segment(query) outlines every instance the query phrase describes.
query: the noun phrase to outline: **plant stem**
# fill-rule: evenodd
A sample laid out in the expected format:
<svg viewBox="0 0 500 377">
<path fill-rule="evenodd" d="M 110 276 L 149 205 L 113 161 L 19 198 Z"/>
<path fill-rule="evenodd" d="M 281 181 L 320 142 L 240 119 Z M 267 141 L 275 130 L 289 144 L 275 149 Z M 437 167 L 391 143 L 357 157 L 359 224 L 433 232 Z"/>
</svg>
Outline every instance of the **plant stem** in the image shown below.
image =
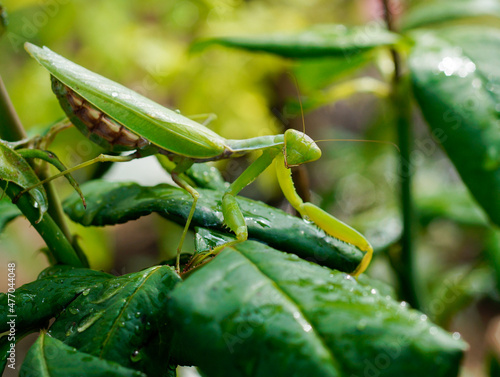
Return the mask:
<svg viewBox="0 0 500 377">
<path fill-rule="evenodd" d="M 26 217 L 42 237 L 58 263 L 66 264 L 80 267 L 84 265 L 78 256 L 71 244 L 72 238 L 63 216 L 61 205 L 56 195 L 51 182 L 45 185 L 48 197 L 49 212 L 44 215 L 41 221 L 37 224 L 38 216 L 38 211 L 31 203 L 27 195 L 23 195 L 16 204 L 21 211 Z M 17 141 L 27 137 L 26 133 L 11 101 L 0 75 L 0 138 L 9 141 Z M 10 183 L 5 190 L 7 194 L 12 200 L 21 190 L 15 185 Z"/>
<path fill-rule="evenodd" d="M 9 141 L 15 141 L 20 140 L 26 138 L 26 134 L 19 118 L 13 106 L 4 84 L 2 79 L 0 75 L 0 138 Z"/>
<path fill-rule="evenodd" d="M 30 200 L 28 195 L 22 195 L 19 199 L 16 204 L 23 214 L 42 237 L 47 245 L 55 260 L 59 263 L 79 267 L 83 267 L 83 265 L 76 253 L 71 244 L 51 217 L 46 212 L 41 220 L 37 223 L 39 216 L 38 209 L 34 208 Z M 5 190 L 7 195 L 12 199 L 22 190 L 14 184 L 9 184 Z"/>
<path fill-rule="evenodd" d="M 401 296 L 412 306 L 417 309 L 421 308 L 420 296 L 416 276 L 413 244 L 414 226 L 414 214 L 411 188 L 413 171 L 412 167 L 411 154 L 413 143 L 411 112 L 411 105 L 409 91 L 409 78 L 402 75 L 400 54 L 394 49 L 390 49 L 394 64 L 394 74 L 392 84 L 392 102 L 396 118 L 396 126 L 400 151 L 399 168 L 400 188 L 403 230 L 400 242 L 401 250 L 398 260 L 393 263 L 399 282 Z M 394 31 L 393 17 L 389 7 L 389 0 L 382 0 L 385 20 L 388 30 Z"/>
</svg>

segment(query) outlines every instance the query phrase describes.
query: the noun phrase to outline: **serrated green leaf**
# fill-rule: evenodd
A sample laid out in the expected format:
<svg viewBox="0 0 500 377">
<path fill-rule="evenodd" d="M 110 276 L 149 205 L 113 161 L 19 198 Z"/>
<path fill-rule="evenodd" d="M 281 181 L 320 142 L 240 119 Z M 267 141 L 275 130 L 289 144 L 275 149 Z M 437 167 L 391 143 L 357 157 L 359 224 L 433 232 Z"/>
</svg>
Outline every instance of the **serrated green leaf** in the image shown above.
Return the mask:
<svg viewBox="0 0 500 377">
<path fill-rule="evenodd" d="M 196 51 L 212 45 L 222 45 L 228 47 L 239 48 L 251 51 L 260 51 L 274 54 L 284 57 L 301 59 L 308 58 L 331 57 L 341 57 L 348 58 L 368 51 L 377 47 L 394 45 L 401 39 L 398 35 L 387 30 L 379 25 L 353 27 L 349 28 L 343 25 L 318 25 L 309 30 L 292 34 L 278 33 L 258 36 L 236 37 L 221 37 L 198 41 L 191 48 Z"/>
<path fill-rule="evenodd" d="M 178 331 L 176 354 L 179 362 L 197 365 L 209 376 L 274 376 L 357 376 L 361 375 L 408 376 L 456 376 L 466 344 L 429 322 L 423 314 L 382 295 L 368 284 L 359 282 L 345 274 L 301 260 L 295 256 L 282 253 L 256 242 L 249 241 L 223 250 L 214 260 L 193 273 L 167 296 L 170 302 L 168 316 Z"/>
<path fill-rule="evenodd" d="M 79 294 L 89 287 L 94 285 L 101 281 L 112 278 L 112 275 L 97 271 L 87 269 L 61 265 L 48 268 L 41 273 L 39 279 L 30 283 L 24 285 L 16 289 L 15 296 L 15 301 L 16 327 L 19 331 L 36 330 L 47 325 L 48 320 L 59 314 L 69 302 L 70 302 Z M 9 329 L 8 320 L 9 311 L 8 298 L 5 293 L 0 293 L 0 333 L 7 331 Z"/>
<path fill-rule="evenodd" d="M 416 45 L 411 54 L 409 62 L 415 96 L 435 138 L 441 143 L 466 185 L 493 222 L 500 226 L 500 107 L 500 68 L 496 62 L 500 60 L 500 30 L 482 27 L 443 28 L 437 32 L 426 32 L 414 33 Z"/>
<path fill-rule="evenodd" d="M 424 2 L 410 9 L 403 17 L 401 21 L 402 29 L 405 30 L 451 21 L 464 18 L 480 16 L 493 16 L 500 17 L 500 1 L 496 0 L 438 0 Z"/>
<path fill-rule="evenodd" d="M 0 202 L 0 232 L 2 232 L 6 225 L 12 220 L 21 215 L 21 211 L 17 207 L 16 205 L 12 204 L 8 197 L 4 197 Z"/>
<path fill-rule="evenodd" d="M 183 190 L 164 184 L 151 187 L 141 186 L 135 183 L 92 181 L 81 186 L 88 203 L 86 211 L 76 196 L 69 197 L 64 204 L 65 211 L 72 220 L 86 226 L 100 226 L 121 223 L 155 212 L 166 218 L 184 225 L 192 204 L 192 197 Z M 250 238 L 256 239 L 287 252 L 294 253 L 305 259 L 347 272 L 353 272 L 365 254 L 352 245 L 346 243 L 327 235 L 316 226 L 282 211 L 253 200 L 239 197 L 237 199 L 247 224 Z M 211 190 L 197 189 L 201 193 L 191 225 L 226 231 L 220 206 L 222 192 Z"/>
<path fill-rule="evenodd" d="M 49 330 L 50 335 L 62 340 L 68 345 L 100 358 L 116 362 L 123 366 L 139 370 L 151 376 L 168 376 L 168 356 L 171 345 L 170 335 L 172 331 L 165 319 L 166 304 L 166 295 L 181 279 L 170 266 L 157 266 L 138 272 L 110 279 L 96 284 L 74 299 L 57 318 Z"/>
<path fill-rule="evenodd" d="M 5 181 L 7 185 L 10 182 L 14 183 L 24 189 L 32 186 L 38 183 L 39 179 L 25 159 L 7 145 L 8 144 L 0 141 L 0 182 Z M 48 208 L 46 193 L 43 187 L 39 186 L 37 188 L 30 190 L 28 194 L 37 205 L 40 214 L 39 218 L 40 220 Z"/>
<path fill-rule="evenodd" d="M 37 340 L 30 349 L 22 366 L 20 372 L 20 376 L 25 377 L 64 377 L 77 375 L 83 377 L 147 377 L 142 373 L 122 366 L 117 363 L 108 361 L 79 351 L 66 345 L 62 342 L 42 332 Z"/>
</svg>

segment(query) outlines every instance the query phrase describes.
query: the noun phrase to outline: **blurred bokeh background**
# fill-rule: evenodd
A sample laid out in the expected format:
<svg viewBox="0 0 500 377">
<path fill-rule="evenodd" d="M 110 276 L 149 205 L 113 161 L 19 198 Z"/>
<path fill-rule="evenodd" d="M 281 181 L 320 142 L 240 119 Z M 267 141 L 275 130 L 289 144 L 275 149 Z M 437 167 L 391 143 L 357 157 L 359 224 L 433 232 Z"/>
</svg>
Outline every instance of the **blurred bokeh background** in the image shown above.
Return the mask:
<svg viewBox="0 0 500 377">
<path fill-rule="evenodd" d="M 277 0 L 207 0 L 147 1 L 117 0 L 3 0 L 9 19 L 9 29 L 0 41 L 0 73 L 23 124 L 30 135 L 37 135 L 64 115 L 51 90 L 49 76 L 23 49 L 24 41 L 42 45 L 91 70 L 120 83 L 170 108 L 178 109 L 185 115 L 213 113 L 218 117 L 208 126 L 225 137 L 236 139 L 283 132 L 286 127 L 302 128 L 293 73 L 307 111 L 309 99 L 317 97 L 326 80 L 330 82 L 330 91 L 321 92 L 329 103 L 305 114 L 305 130 L 314 140 L 347 138 L 395 141 L 393 113 L 388 97 L 392 63 L 389 52 L 384 50 L 375 51 L 370 63 L 349 59 L 331 59 L 298 63 L 265 54 L 255 54 L 217 47 L 195 53 L 189 52 L 192 41 L 213 36 L 251 35 L 277 31 L 296 31 L 318 24 L 372 25 L 381 22 L 382 8 L 377 0 Z M 419 113 L 414 113 L 415 150 L 413 157 L 414 190 L 418 224 L 416 239 L 417 272 L 423 303 L 422 310 L 432 319 L 452 332 L 459 332 L 471 346 L 462 376 L 482 376 L 491 354 L 500 350 L 498 270 L 500 263 L 500 235 L 490 228 L 449 161 L 432 139 Z M 368 274 L 397 287 L 397 280 L 392 272 L 390 254 L 399 252 L 395 245 L 400 235 L 398 179 L 396 172 L 398 151 L 389 145 L 348 142 L 322 142 L 323 158 L 306 166 L 303 188 L 311 188 L 312 201 L 363 231 L 376 247 L 377 254 Z M 180 227 L 152 215 L 117 227 L 87 229 L 71 223 L 72 230 L 79 235 L 92 267 L 120 274 L 135 271 L 173 256 L 179 238 Z M 0 264 L 17 261 L 17 285 L 33 280 L 48 263 L 40 250 L 43 242 L 25 219 L 16 219 L 0 236 Z M 102 152 L 72 128 L 58 135 L 51 149 L 70 167 Z M 112 167 L 106 178 L 152 185 L 170 180 L 153 158 Z M 288 210 L 270 168 L 242 194 Z M 228 181 L 233 180 L 250 162 L 247 158 L 216 163 Z M 394 12 L 400 15 L 419 1 L 394 3 Z M 71 194 L 71 187 L 63 180 L 56 185 L 61 199 Z M 92 168 L 75 173 L 81 183 L 92 175 Z M 0 290 L 6 291 L 6 282 L 0 281 Z"/>
</svg>

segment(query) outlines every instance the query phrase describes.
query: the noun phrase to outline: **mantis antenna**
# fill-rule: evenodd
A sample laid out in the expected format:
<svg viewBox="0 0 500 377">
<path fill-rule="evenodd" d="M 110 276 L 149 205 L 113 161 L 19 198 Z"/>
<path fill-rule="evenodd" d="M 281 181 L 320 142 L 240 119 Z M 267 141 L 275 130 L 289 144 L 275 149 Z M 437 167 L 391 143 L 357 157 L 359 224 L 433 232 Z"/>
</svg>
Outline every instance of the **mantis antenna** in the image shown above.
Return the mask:
<svg viewBox="0 0 500 377">
<path fill-rule="evenodd" d="M 314 140 L 314 142 L 338 141 L 357 142 L 379 143 L 380 144 L 388 144 L 393 146 L 400 152 L 399 147 L 395 143 L 388 141 L 377 140 L 357 139 L 321 139 L 319 140 Z M 305 134 L 305 120 L 302 101 L 298 83 L 296 76 L 290 72 L 287 73 L 292 77 L 294 82 L 298 100 L 301 112 L 301 117 L 303 129 L 303 133 Z"/>
</svg>

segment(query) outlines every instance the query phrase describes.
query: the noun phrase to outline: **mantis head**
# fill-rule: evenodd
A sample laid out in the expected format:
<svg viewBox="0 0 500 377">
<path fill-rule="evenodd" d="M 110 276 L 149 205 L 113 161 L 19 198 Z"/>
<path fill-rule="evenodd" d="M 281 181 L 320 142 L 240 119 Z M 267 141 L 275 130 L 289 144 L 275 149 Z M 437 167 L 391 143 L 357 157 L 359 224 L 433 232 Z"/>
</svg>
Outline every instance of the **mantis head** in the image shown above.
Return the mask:
<svg viewBox="0 0 500 377">
<path fill-rule="evenodd" d="M 284 139 L 284 151 L 285 163 L 288 168 L 317 160 L 321 157 L 321 151 L 315 142 L 307 135 L 299 131 L 292 129 L 285 130 Z"/>
</svg>

